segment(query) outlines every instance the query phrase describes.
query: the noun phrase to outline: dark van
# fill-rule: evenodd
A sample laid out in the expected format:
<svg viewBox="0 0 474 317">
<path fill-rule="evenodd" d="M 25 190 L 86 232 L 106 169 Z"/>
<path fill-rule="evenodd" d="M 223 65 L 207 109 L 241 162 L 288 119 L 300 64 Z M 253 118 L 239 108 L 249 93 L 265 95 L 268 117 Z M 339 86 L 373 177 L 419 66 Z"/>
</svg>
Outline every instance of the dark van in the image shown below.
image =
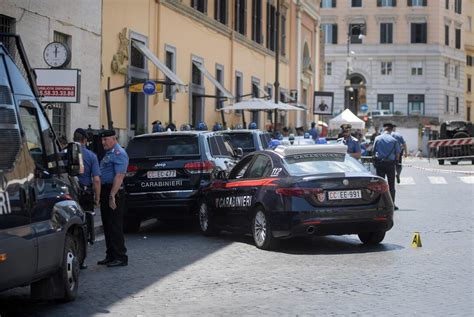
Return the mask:
<svg viewBox="0 0 474 317">
<path fill-rule="evenodd" d="M 6 46 L 0 40 L 0 291 L 20 286 L 31 285 L 31 296 L 36 299 L 59 299 L 70 301 L 75 299 L 78 289 L 80 267 L 86 257 L 87 245 L 87 229 L 85 223 L 85 214 L 76 201 L 76 193 L 70 176 L 78 175 L 82 164 L 79 145 L 74 143 L 68 144 L 67 153 L 60 152 L 56 136 L 38 99 L 34 73 L 30 68 L 19 37 L 0 33 L 0 39 L 8 39 Z"/>
<path fill-rule="evenodd" d="M 197 210 L 202 188 L 207 186 L 216 173 L 220 171 L 229 171 L 235 164 L 239 156 L 228 141 L 219 133 L 204 131 L 178 131 L 146 134 L 133 138 L 128 145 L 127 150 L 130 159 L 127 173 L 123 183 L 126 193 L 126 210 L 124 218 L 124 229 L 128 232 L 138 232 L 142 220 L 153 218 L 166 221 L 189 220 L 197 215 Z"/>
</svg>

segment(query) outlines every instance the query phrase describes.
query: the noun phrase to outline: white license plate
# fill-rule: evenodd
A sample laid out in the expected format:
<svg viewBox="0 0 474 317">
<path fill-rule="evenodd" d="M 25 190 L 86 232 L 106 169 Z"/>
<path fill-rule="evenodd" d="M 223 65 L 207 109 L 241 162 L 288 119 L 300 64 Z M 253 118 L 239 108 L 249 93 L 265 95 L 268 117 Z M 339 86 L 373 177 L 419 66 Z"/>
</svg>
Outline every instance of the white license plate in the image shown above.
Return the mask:
<svg viewBox="0 0 474 317">
<path fill-rule="evenodd" d="M 176 170 L 161 170 L 159 171 L 148 171 L 147 174 L 147 178 L 151 179 L 152 178 L 171 178 L 176 177 Z"/>
<path fill-rule="evenodd" d="M 339 200 L 354 199 L 358 199 L 362 198 L 361 195 L 361 190 L 349 190 L 347 191 L 329 191 L 328 194 L 328 199 L 331 200 Z"/>
</svg>

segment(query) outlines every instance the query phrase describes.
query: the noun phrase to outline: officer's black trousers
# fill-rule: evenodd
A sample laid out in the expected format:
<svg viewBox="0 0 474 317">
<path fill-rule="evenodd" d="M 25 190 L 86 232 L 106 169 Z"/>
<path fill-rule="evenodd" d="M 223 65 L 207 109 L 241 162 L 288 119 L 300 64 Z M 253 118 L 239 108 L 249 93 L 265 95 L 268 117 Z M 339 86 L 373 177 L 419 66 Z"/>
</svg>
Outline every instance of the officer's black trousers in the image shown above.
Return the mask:
<svg viewBox="0 0 474 317">
<path fill-rule="evenodd" d="M 377 163 L 376 170 L 377 176 L 379 176 L 383 178 L 387 177 L 387 180 L 389 187 L 390 192 L 393 202 L 395 202 L 395 185 L 396 161 L 382 161 Z"/>
<path fill-rule="evenodd" d="M 403 151 L 401 154 L 400 152 L 400 157 L 396 165 L 396 174 L 399 178 L 400 177 L 402 169 L 402 157 Z"/>
<path fill-rule="evenodd" d="M 106 244 L 106 258 L 113 260 L 118 260 L 128 262 L 128 258 L 126 254 L 127 250 L 124 243 L 123 224 L 123 217 L 124 195 L 123 191 L 118 192 L 115 198 L 117 208 L 113 211 L 109 206 L 109 199 L 111 186 L 107 185 L 103 185 L 101 188 L 101 199 L 100 203 L 101 209 L 101 214 Z"/>
</svg>

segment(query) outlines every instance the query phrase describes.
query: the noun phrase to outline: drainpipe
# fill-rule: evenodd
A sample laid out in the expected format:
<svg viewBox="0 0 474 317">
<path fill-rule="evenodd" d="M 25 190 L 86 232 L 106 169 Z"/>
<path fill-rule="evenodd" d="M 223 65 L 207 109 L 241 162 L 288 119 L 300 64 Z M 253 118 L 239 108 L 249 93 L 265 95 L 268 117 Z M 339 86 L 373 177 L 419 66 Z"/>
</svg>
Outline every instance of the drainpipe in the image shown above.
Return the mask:
<svg viewBox="0 0 474 317">
<path fill-rule="evenodd" d="M 302 54 L 301 49 L 302 45 L 301 40 L 301 1 L 297 0 L 296 9 L 296 24 L 297 30 L 296 28 L 297 36 L 296 34 L 297 40 L 297 50 L 296 54 L 297 58 L 296 63 L 296 81 L 297 95 L 298 97 L 296 101 L 297 103 L 301 96 L 301 68 Z M 302 114 L 297 113 L 297 120 L 296 125 L 297 127 L 301 126 Z"/>
</svg>

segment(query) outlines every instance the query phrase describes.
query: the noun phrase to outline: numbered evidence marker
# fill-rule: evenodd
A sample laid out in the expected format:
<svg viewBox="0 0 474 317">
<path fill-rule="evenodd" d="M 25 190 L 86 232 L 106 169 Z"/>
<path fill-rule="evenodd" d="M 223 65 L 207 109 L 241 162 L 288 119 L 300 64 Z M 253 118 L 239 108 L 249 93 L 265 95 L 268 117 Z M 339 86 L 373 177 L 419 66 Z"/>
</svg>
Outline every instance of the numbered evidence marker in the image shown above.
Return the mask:
<svg viewBox="0 0 474 317">
<path fill-rule="evenodd" d="M 412 247 L 416 248 L 418 247 L 422 247 L 421 239 L 420 234 L 419 232 L 415 232 L 413 236 L 412 243 Z"/>
</svg>

